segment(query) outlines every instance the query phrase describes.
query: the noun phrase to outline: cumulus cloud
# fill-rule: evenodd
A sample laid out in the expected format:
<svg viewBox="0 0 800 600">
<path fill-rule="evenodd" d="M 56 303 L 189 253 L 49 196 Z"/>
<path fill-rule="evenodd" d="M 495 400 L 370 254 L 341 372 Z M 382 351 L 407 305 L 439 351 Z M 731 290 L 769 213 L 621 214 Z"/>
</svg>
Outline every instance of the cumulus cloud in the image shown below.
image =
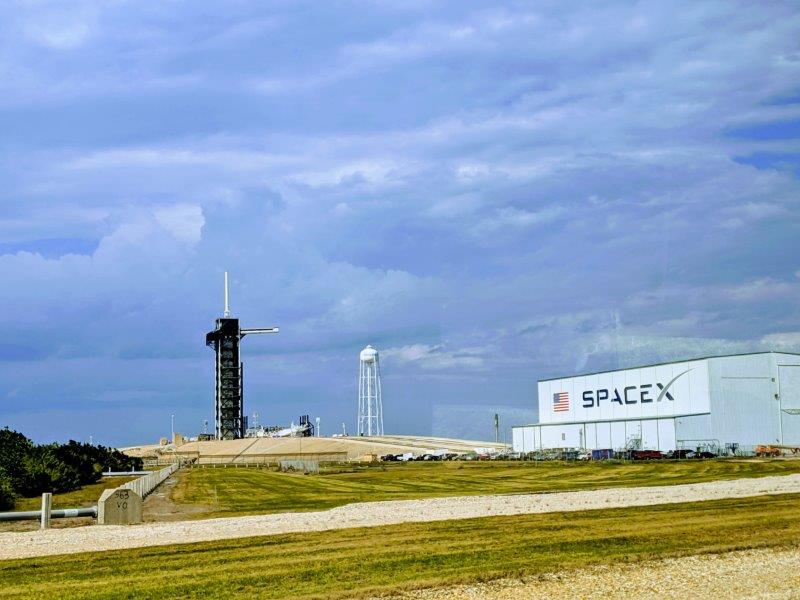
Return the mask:
<svg viewBox="0 0 800 600">
<path fill-rule="evenodd" d="M 536 377 L 723 352 L 796 347 L 798 266 L 794 250 L 800 224 L 796 163 L 800 23 L 793 3 L 683 3 L 525 6 L 454 2 L 425 5 L 238 4 L 221 9 L 187 2 L 156 8 L 123 2 L 59 12 L 34 2 L 0 7 L 0 123 L 3 129 L 0 202 L 0 321 L 9 345 L 0 347 L 0 396 L 8 398 L 6 422 L 61 426 L 65 401 L 83 407 L 87 416 L 64 433 L 83 437 L 114 414 L 132 427 L 108 440 L 134 443 L 157 437 L 173 412 L 191 433 L 210 415 L 211 360 L 202 336 L 220 310 L 222 271 L 231 272 L 233 307 L 247 325 L 281 325 L 279 336 L 246 341 L 248 406 L 281 423 L 311 411 L 334 423 L 354 413 L 357 351 L 370 342 L 385 356 L 387 430 L 426 432 L 439 427 L 437 402 L 485 410 L 502 401 L 510 415 L 535 406 Z M 358 22 L 358 27 L 330 28 L 330 22 Z"/>
<path fill-rule="evenodd" d="M 57 50 L 69 50 L 77 48 L 87 42 L 96 23 L 96 11 L 87 4 L 77 3 L 77 5 L 70 5 L 69 8 L 49 6 L 40 12 L 30 11 L 20 17 L 24 24 L 23 29 L 28 38 L 38 44 Z"/>
<path fill-rule="evenodd" d="M 157 221 L 161 225 L 176 237 L 176 239 L 189 243 L 195 243 L 199 242 L 204 221 L 201 207 L 196 205 L 180 204 L 156 208 L 154 214 Z"/>
<path fill-rule="evenodd" d="M 789 331 L 787 332 L 780 332 L 768 334 L 762 338 L 762 343 L 765 348 L 781 351 L 793 352 L 797 353 L 800 352 L 800 331 Z"/>
<path fill-rule="evenodd" d="M 477 348 L 465 348 L 455 351 L 448 351 L 441 345 L 412 344 L 407 346 L 386 349 L 381 353 L 389 362 L 396 361 L 400 363 L 411 363 L 424 370 L 440 370 L 458 368 L 479 369 L 485 365 L 484 357 L 487 349 Z"/>
<path fill-rule="evenodd" d="M 547 206 L 541 209 L 533 211 L 508 207 L 500 209 L 486 219 L 479 223 L 475 230 L 478 235 L 502 229 L 507 231 L 521 228 L 525 228 L 548 223 L 555 220 L 565 212 L 563 208 L 556 206 Z"/>
</svg>

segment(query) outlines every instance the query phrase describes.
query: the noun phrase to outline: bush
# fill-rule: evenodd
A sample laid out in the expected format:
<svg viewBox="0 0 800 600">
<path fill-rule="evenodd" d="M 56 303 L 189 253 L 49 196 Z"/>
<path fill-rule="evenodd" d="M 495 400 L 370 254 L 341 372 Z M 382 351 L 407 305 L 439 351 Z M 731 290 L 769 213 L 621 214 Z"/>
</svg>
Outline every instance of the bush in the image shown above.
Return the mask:
<svg viewBox="0 0 800 600">
<path fill-rule="evenodd" d="M 0 509 L 12 507 L 15 495 L 31 497 L 47 492 L 59 493 L 73 490 L 98 481 L 105 470 L 120 471 L 138 470 L 142 468 L 142 459 L 129 457 L 114 449 L 82 443 L 71 440 L 65 444 L 35 445 L 23 435 L 6 427 L 0 431 Z"/>
<path fill-rule="evenodd" d="M 8 510 L 13 509 L 16 497 L 12 484 L 11 478 L 6 474 L 0 470 L 0 510 Z"/>
<path fill-rule="evenodd" d="M 27 476 L 18 489 L 21 495 L 28 497 L 37 496 L 44 492 L 60 493 L 81 488 L 79 470 L 73 465 L 65 462 L 58 457 L 58 445 L 36 446 L 26 457 L 24 462 Z"/>
<path fill-rule="evenodd" d="M 77 471 L 78 483 L 79 486 L 90 484 L 99 481 L 102 476 L 104 461 L 108 452 L 103 448 L 70 440 L 68 443 L 60 446 L 54 451 L 59 460 L 68 465 L 72 466 Z"/>
<path fill-rule="evenodd" d="M 143 460 L 140 458 L 134 458 L 126 455 L 114 449 L 109 449 L 103 448 L 107 453 L 105 460 L 105 470 L 118 471 L 135 471 L 143 469 Z"/>
<path fill-rule="evenodd" d="M 33 443 L 22 434 L 5 427 L 6 428 L 0 429 L 0 469 L 11 481 L 14 487 L 16 482 L 25 478 L 24 458 L 30 453 L 33 447 Z"/>
</svg>

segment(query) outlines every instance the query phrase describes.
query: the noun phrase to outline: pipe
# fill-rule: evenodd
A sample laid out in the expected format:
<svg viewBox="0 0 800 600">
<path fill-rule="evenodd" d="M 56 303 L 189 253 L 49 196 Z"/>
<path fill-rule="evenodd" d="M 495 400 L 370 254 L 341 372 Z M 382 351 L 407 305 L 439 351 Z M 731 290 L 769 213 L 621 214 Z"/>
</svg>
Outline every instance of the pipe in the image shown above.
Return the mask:
<svg viewBox="0 0 800 600">
<path fill-rule="evenodd" d="M 54 519 L 58 518 L 97 517 L 97 506 L 85 508 L 75 508 L 51 510 L 51 518 Z M 5 521 L 34 520 L 40 520 L 42 511 L 38 510 L 36 511 L 24 511 L 0 512 L 0 522 Z"/>
</svg>

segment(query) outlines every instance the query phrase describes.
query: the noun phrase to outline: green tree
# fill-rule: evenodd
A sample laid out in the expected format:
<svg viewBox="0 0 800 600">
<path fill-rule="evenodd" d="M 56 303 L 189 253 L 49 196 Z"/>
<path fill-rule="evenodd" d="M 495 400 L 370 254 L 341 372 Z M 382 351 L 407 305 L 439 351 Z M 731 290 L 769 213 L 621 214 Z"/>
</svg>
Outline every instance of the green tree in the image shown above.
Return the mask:
<svg viewBox="0 0 800 600">
<path fill-rule="evenodd" d="M 29 497 L 38 495 L 44 492 L 60 493 L 80 488 L 80 476 L 78 470 L 72 465 L 66 463 L 58 457 L 58 444 L 35 446 L 25 458 L 24 463 L 27 475 L 23 488 L 19 490 L 22 495 Z"/>
<path fill-rule="evenodd" d="M 60 445 L 55 450 L 56 456 L 63 462 L 76 470 L 78 474 L 78 484 L 81 486 L 97 482 L 102 476 L 104 464 L 107 460 L 108 451 L 104 448 L 71 440 L 66 444 Z"/>
<path fill-rule="evenodd" d="M 0 430 L 0 469 L 6 476 L 10 480 L 12 488 L 17 490 L 26 476 L 26 471 L 24 465 L 24 459 L 31 451 L 33 447 L 33 443 L 22 434 L 6 427 Z"/>
<path fill-rule="evenodd" d="M 0 510 L 9 510 L 15 507 L 14 506 L 16 496 L 11 478 L 4 472 L 0 468 Z"/>
<path fill-rule="evenodd" d="M 64 444 L 35 445 L 22 434 L 6 427 L 0 431 L 0 508 L 12 506 L 14 497 L 18 495 L 29 497 L 48 492 L 60 493 L 73 490 L 98 481 L 105 470 L 122 471 L 142 469 L 142 459 L 129 457 L 111 448 L 87 444 L 71 440 Z"/>
</svg>

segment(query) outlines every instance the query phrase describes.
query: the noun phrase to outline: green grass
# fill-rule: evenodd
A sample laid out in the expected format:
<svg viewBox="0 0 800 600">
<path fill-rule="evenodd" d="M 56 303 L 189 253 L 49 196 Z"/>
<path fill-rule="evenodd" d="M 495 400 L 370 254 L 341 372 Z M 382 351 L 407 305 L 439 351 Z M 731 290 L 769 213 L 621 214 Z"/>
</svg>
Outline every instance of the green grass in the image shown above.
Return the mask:
<svg viewBox="0 0 800 600">
<path fill-rule="evenodd" d="M 157 597 L 184 598 L 328 598 L 361 597 L 413 588 L 568 570 L 594 565 L 766 546 L 797 546 L 800 542 L 800 494 L 570 513 L 486 518 L 287 535 L 0 562 L 0 598 L 134 598 Z"/>
<path fill-rule="evenodd" d="M 104 478 L 94 484 L 84 486 L 77 490 L 60 494 L 54 494 L 52 500 L 52 508 L 56 509 L 86 507 L 96 505 L 99 498 L 103 491 L 108 488 L 115 488 L 135 478 L 130 477 L 115 477 L 111 478 Z M 41 510 L 41 496 L 31 498 L 20 498 L 16 501 L 14 511 Z"/>
<path fill-rule="evenodd" d="M 800 472 L 800 460 L 730 459 L 702 461 L 605 462 L 497 462 L 389 463 L 378 466 L 360 467 L 350 471 L 316 475 L 289 474 L 254 468 L 197 468 L 183 472 L 172 493 L 173 502 L 208 507 L 186 518 L 198 518 L 291 511 L 321 510 L 354 502 L 463 495 L 525 493 L 702 482 L 713 480 L 788 474 Z"/>
</svg>

